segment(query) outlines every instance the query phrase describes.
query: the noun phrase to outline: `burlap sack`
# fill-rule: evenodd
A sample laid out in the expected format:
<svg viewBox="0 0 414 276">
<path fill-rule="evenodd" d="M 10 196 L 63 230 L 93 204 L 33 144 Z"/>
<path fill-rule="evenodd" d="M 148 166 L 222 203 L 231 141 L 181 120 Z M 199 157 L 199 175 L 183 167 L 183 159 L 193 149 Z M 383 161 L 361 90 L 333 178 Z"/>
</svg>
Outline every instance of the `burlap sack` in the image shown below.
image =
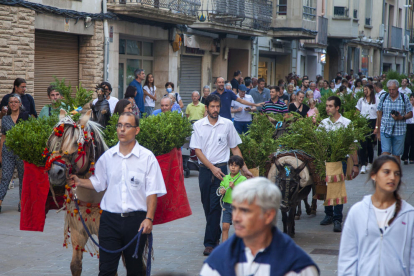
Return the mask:
<svg viewBox="0 0 414 276">
<path fill-rule="evenodd" d="M 259 177 L 259 167 L 257 167 L 255 168 L 249 169 L 249 170 L 253 175 L 253 177 Z"/>
<path fill-rule="evenodd" d="M 343 170 L 342 162 L 341 161 L 337 162 L 326 162 L 326 172 L 327 192 L 326 199 L 323 206 L 333 206 L 347 203 L 347 196 L 345 182 L 345 178 Z"/>
</svg>

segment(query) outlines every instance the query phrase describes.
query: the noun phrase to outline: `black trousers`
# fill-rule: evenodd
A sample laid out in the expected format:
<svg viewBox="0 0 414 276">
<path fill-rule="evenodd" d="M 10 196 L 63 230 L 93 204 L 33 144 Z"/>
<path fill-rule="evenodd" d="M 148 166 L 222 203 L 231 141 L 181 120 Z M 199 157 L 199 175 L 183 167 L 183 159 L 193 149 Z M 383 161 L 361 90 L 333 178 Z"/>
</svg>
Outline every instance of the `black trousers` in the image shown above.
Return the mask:
<svg viewBox="0 0 414 276">
<path fill-rule="evenodd" d="M 374 147 L 375 136 L 376 135 L 372 134 L 370 136 L 366 138 L 366 140 L 362 142 L 363 141 L 360 142 L 361 146 L 361 148 L 359 151 L 359 156 L 361 164 L 362 165 L 367 165 L 367 163 L 373 163 L 374 155 L 374 151 L 373 147 Z M 372 130 L 373 131 L 374 131 L 376 123 L 376 119 L 370 119 L 369 121 L 369 125 Z"/>
<path fill-rule="evenodd" d="M 220 239 L 221 235 L 220 223 L 222 210 L 220 204 L 220 197 L 217 196 L 216 191 L 219 186 L 221 181 L 212 174 L 211 170 L 205 167 L 200 167 L 199 174 L 199 186 L 201 194 L 201 200 L 203 207 L 206 219 L 206 224 L 204 242 L 204 247 L 215 247 Z M 222 165 L 224 166 L 219 167 L 223 173 L 227 175 L 227 165 Z"/>
<path fill-rule="evenodd" d="M 99 244 L 104 248 L 110 250 L 118 250 L 130 242 L 138 232 L 139 227 L 144 219 L 146 218 L 146 212 L 138 212 L 138 215 L 127 217 L 122 217 L 118 214 L 103 211 L 100 221 L 99 236 Z M 136 245 L 136 242 L 132 243 L 123 253 L 125 259 L 127 274 L 128 276 L 145 275 L 145 271 L 143 271 L 142 254 L 146 243 L 147 235 L 141 235 L 138 253 L 138 259 L 131 257 L 134 253 Z M 121 253 L 108 253 L 102 250 L 99 250 L 100 257 L 99 260 L 99 276 L 111 276 L 116 275 L 121 255 Z"/>
<path fill-rule="evenodd" d="M 407 128 L 404 147 L 404 152 L 402 158 L 402 160 L 407 160 L 414 161 L 414 124 L 407 124 Z"/>
</svg>

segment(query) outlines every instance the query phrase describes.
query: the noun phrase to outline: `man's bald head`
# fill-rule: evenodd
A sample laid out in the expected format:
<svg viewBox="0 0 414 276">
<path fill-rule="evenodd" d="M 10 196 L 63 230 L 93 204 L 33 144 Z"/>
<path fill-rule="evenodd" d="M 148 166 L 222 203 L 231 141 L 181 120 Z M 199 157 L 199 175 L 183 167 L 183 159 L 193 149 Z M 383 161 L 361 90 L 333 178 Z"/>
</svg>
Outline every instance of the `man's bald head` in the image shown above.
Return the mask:
<svg viewBox="0 0 414 276">
<path fill-rule="evenodd" d="M 172 102 L 171 98 L 167 96 L 167 97 L 162 98 L 160 103 L 161 107 L 161 111 L 164 112 L 171 111 L 172 106 Z"/>
</svg>

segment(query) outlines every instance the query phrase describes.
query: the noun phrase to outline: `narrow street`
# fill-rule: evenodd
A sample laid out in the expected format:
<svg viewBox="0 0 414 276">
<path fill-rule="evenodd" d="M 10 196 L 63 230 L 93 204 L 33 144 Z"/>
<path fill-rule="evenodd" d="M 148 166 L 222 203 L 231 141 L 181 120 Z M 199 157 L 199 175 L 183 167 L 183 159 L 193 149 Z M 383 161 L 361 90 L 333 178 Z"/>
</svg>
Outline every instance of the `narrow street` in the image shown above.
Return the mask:
<svg viewBox="0 0 414 276">
<path fill-rule="evenodd" d="M 0 237 L 2 241 L 0 245 L 1 259 L 0 257 L 1 276 L 19 276 L 70 275 L 71 249 L 62 248 L 63 238 L 63 212 L 56 214 L 55 210 L 48 213 L 44 233 L 19 231 L 19 215 L 17 211 L 18 195 L 18 187 L 10 190 L 4 202 L 2 212 L 0 216 Z M 205 258 L 202 254 L 203 250 L 204 218 L 198 187 L 198 172 L 192 172 L 190 178 L 184 179 L 193 213 L 192 216 L 163 225 L 154 226 L 154 255 L 155 259 L 152 265 L 152 275 L 156 275 L 161 272 L 180 272 L 186 275 L 198 275 L 200 269 Z M 336 275 L 340 234 L 332 231 L 333 226 L 320 226 L 319 223 L 324 217 L 322 202 L 320 200 L 316 216 L 308 216 L 304 211 L 300 221 L 296 221 L 296 233 L 295 242 L 305 250 L 316 262 L 321 270 L 321 276 Z M 365 195 L 371 193 L 372 187 L 370 182 L 365 184 L 367 174 L 358 176 L 355 181 L 346 181 L 349 203 L 345 205 L 344 214 L 346 214 L 351 206 Z M 403 198 L 414 205 L 414 189 L 410 181 L 414 176 L 413 165 L 403 165 L 405 183 L 402 190 Z M 83 270 L 82 275 L 98 275 L 98 260 L 84 253 Z M 120 264 L 119 269 L 119 275 L 125 275 L 125 268 Z M 282 228 L 281 216 L 279 216 L 278 228 Z"/>
</svg>

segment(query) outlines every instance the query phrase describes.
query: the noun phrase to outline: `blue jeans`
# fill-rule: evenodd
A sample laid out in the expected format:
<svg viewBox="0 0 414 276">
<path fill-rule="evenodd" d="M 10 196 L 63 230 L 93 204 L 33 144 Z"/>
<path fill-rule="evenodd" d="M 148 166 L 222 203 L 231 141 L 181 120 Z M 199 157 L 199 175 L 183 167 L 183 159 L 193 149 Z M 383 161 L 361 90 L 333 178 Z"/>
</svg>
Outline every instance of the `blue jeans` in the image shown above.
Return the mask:
<svg viewBox="0 0 414 276">
<path fill-rule="evenodd" d="M 146 117 L 150 116 L 150 114 L 151 116 L 154 110 L 154 107 L 149 106 L 145 106 L 144 109 L 145 114 L 146 112 Z"/>
<path fill-rule="evenodd" d="M 343 204 L 337 204 L 339 205 L 331 206 L 325 206 L 325 212 L 326 216 L 334 217 L 333 218 L 333 220 L 336 221 L 342 222 L 343 218 L 343 213 L 342 215 L 343 209 Z M 345 175 L 346 175 L 347 168 L 347 164 L 346 162 L 342 162 L 343 166 L 343 170 Z"/>
<path fill-rule="evenodd" d="M 253 121 L 250 121 L 246 122 L 234 121 L 234 126 L 236 130 L 239 134 L 246 133 L 248 130 L 248 128 L 252 122 Z"/>
<path fill-rule="evenodd" d="M 216 247 L 217 243 L 220 239 L 221 235 L 221 229 L 220 225 L 221 217 L 222 210 L 220 204 L 220 197 L 217 196 L 216 191 L 219 186 L 221 181 L 212 174 L 211 170 L 203 166 L 200 166 L 199 173 L 199 185 L 201 196 L 201 200 L 203 207 L 206 219 L 206 224 L 204 240 L 204 247 Z M 227 175 L 227 165 L 222 165 L 224 166 L 219 167 L 223 173 Z"/>
<path fill-rule="evenodd" d="M 403 135 L 391 135 L 381 132 L 381 139 L 382 153 L 386 152 L 391 154 L 395 156 L 400 156 L 404 153 L 405 134 Z"/>
</svg>

